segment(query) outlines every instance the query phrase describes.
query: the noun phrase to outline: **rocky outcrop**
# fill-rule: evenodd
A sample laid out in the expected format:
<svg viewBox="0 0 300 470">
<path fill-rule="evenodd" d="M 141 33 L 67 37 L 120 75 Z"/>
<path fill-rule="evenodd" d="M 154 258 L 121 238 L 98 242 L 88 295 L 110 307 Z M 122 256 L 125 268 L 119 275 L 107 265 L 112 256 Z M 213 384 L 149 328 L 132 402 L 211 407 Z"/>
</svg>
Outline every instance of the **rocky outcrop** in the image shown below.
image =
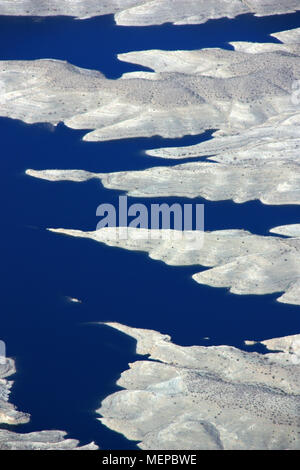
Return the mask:
<svg viewBox="0 0 300 470">
<path fill-rule="evenodd" d="M 253 13 L 258 16 L 262 16 L 294 12 L 299 10 L 299 3 L 295 0 L 229 0 L 212 0 L 208 2 L 204 0 L 111 0 L 107 2 L 96 0 L 41 0 L 37 2 L 33 0 L 0 0 L 0 15 L 35 16 L 51 16 L 66 15 L 81 18 L 87 18 L 100 15 L 115 14 L 116 24 L 130 26 L 144 26 L 171 22 L 177 24 L 196 24 L 203 23 L 210 19 L 215 19 L 224 17 L 233 18 L 240 14 Z"/>
<path fill-rule="evenodd" d="M 267 204 L 299 204 L 300 198 L 299 162 L 300 134 L 300 97 L 298 84 L 300 45 L 288 41 L 298 41 L 296 32 L 284 44 L 260 45 L 256 51 L 246 43 L 233 51 L 214 49 L 195 51 L 142 51 L 119 55 L 120 59 L 153 67 L 155 72 L 133 72 L 117 80 L 108 80 L 98 72 L 84 70 L 59 61 L 1 62 L 0 67 L 2 115 L 21 119 L 29 123 L 44 121 L 54 124 L 60 121 L 75 129 L 95 129 L 84 136 L 84 140 L 92 141 L 159 135 L 166 137 L 178 137 L 188 134 L 198 134 L 210 129 L 219 129 L 211 139 L 192 146 L 156 149 L 147 151 L 151 156 L 176 159 L 207 157 L 205 162 L 200 161 L 165 167 L 155 167 L 146 170 L 97 175 L 83 172 L 27 171 L 32 175 L 52 179 L 76 179 L 80 173 L 80 180 L 98 176 L 106 187 L 126 191 L 131 195 L 144 197 L 163 196 L 201 197 L 215 201 L 230 199 L 241 202 L 258 199 Z"/>
<path fill-rule="evenodd" d="M 123 228 L 106 227 L 92 232 L 68 229 L 50 229 L 52 232 L 77 237 L 88 238 L 112 246 L 116 246 L 129 250 L 148 252 L 150 258 L 162 261 L 169 265 L 177 266 L 198 265 L 211 268 L 194 274 L 193 279 L 198 283 L 216 287 L 229 288 L 232 293 L 242 295 L 254 294 L 259 295 L 275 293 L 284 293 L 277 299 L 279 302 L 300 305 L 300 237 L 287 238 L 276 236 L 263 236 L 255 235 L 243 230 L 222 230 L 209 232 L 199 233 L 199 239 L 184 237 L 184 233 L 171 230 L 151 230 L 128 227 L 125 234 Z M 272 230 L 276 233 L 276 228 Z"/>
<path fill-rule="evenodd" d="M 9 397 L 11 388 L 13 384 L 13 381 L 7 379 L 7 377 L 15 373 L 15 364 L 13 360 L 9 358 L 5 358 L 2 356 L 0 356 L 0 419 L 0 423 L 7 424 L 12 424 L 14 425 L 23 423 L 27 423 L 30 419 L 30 415 L 19 411 L 9 402 Z"/>
<path fill-rule="evenodd" d="M 118 384 L 125 389 L 106 398 L 98 411 L 101 416 L 100 421 L 113 430 L 123 433 L 127 438 L 137 440 L 141 449 L 190 449 L 211 450 L 295 449 L 299 448 L 300 405 L 299 400 L 300 385 L 299 381 L 300 361 L 296 362 L 288 350 L 285 354 L 285 361 L 276 361 L 277 353 L 262 354 L 245 352 L 229 346 L 194 347 L 184 347 L 173 344 L 168 336 L 149 330 L 137 329 L 114 323 L 109 325 L 137 339 L 137 354 L 149 355 L 149 358 L 129 364 L 130 368 L 121 375 Z M 295 339 L 283 338 L 266 345 L 278 347 L 295 341 Z"/>
<path fill-rule="evenodd" d="M 79 441 L 66 438 L 67 433 L 62 431 L 41 431 L 23 434 L 14 432 L 0 428 L 0 444 L 0 450 L 66 450 L 70 449 L 79 450 L 95 450 L 99 448 L 93 442 L 84 446 L 79 447 Z M 9 402 L 9 395 L 13 382 L 5 378 L 16 373 L 14 361 L 10 358 L 4 358 L 2 355 L 0 363 L 0 426 L 3 424 L 16 425 L 26 423 L 30 421 L 30 415 L 16 410 L 15 406 Z"/>
<path fill-rule="evenodd" d="M 0 429 L 0 450 L 96 450 L 99 448 L 93 443 L 83 446 L 78 446 L 79 442 L 78 440 L 66 438 L 67 433 L 60 431 L 42 431 L 22 434 Z"/>
</svg>

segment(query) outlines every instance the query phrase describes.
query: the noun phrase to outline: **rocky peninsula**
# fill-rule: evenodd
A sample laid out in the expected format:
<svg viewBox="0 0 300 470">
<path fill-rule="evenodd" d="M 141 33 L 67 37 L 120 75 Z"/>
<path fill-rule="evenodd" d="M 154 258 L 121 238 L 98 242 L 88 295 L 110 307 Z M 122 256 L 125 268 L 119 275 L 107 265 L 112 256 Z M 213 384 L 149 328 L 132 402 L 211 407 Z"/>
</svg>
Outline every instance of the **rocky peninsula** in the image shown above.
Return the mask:
<svg viewBox="0 0 300 470">
<path fill-rule="evenodd" d="M 123 433 L 127 438 L 137 440 L 141 449 L 172 450 L 184 449 L 213 450 L 277 450 L 298 449 L 300 444 L 299 435 L 300 412 L 299 399 L 300 385 L 299 381 L 300 373 L 299 336 L 283 338 L 264 342 L 265 346 L 272 351 L 262 354 L 244 351 L 228 346 L 203 347 L 199 346 L 183 347 L 172 343 L 169 336 L 155 331 L 134 328 L 114 323 L 107 324 L 137 339 L 137 353 L 146 356 L 144 360 L 138 360 L 129 365 L 129 369 L 122 373 L 118 383 L 123 389 L 104 399 L 98 412 L 101 416 L 100 421 L 111 429 Z"/>
</svg>

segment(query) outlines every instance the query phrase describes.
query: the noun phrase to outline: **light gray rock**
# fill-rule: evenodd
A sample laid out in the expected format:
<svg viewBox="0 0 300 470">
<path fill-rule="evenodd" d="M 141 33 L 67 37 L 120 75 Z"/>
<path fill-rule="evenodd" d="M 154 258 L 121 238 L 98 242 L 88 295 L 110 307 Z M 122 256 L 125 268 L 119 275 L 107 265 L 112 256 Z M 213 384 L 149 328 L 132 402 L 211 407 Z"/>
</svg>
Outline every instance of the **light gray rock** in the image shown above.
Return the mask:
<svg viewBox="0 0 300 470">
<path fill-rule="evenodd" d="M 82 182 L 87 181 L 94 178 L 100 178 L 99 174 L 102 176 L 105 174 L 100 174 L 87 171 L 83 170 L 37 170 L 27 169 L 26 174 L 33 177 L 53 182 L 58 181 L 65 181 Z"/>
<path fill-rule="evenodd" d="M 43 17 L 52 16 L 72 16 L 78 18 L 88 18 L 103 15 L 114 14 L 119 11 L 141 4 L 143 0 L 111 0 L 107 1 L 99 0 L 20 0 L 0 0 L 0 15 L 19 16 L 39 16 Z"/>
<path fill-rule="evenodd" d="M 258 199 L 265 204 L 279 205 L 284 204 L 300 204 L 300 173 L 298 164 L 289 162 L 284 165 L 280 162 L 271 162 L 266 163 L 256 162 L 243 164 L 229 165 L 224 164 L 195 162 L 169 167 L 156 167 L 141 171 L 129 171 L 99 174 L 77 170 L 44 170 L 38 171 L 29 169 L 25 172 L 31 176 L 52 181 L 74 181 L 79 182 L 95 178 L 99 178 L 105 188 L 125 191 L 129 196 L 138 197 L 168 197 L 172 196 L 192 198 L 201 197 L 211 201 L 232 200 L 237 203 Z"/>
<path fill-rule="evenodd" d="M 169 52 L 164 54 L 153 51 L 146 53 L 132 53 L 121 56 L 122 60 L 138 60 L 143 63 L 153 60 L 153 66 L 159 70 L 151 75 L 156 79 L 147 79 L 151 74 L 136 75 L 116 80 L 108 80 L 98 72 L 82 69 L 58 60 L 14 61 L 0 62 L 0 95 L 2 116 L 20 119 L 28 123 L 45 122 L 56 124 L 61 121 L 73 129 L 95 129 L 85 135 L 84 140 L 93 141 L 159 135 L 166 137 L 179 137 L 189 134 L 198 134 L 208 129 L 219 129 L 230 134 L 263 124 L 271 118 L 281 119 L 287 115 L 299 115 L 299 105 L 292 102 L 293 85 L 300 75 L 299 46 L 298 51 L 291 54 L 281 51 L 254 54 L 216 49 L 191 52 Z M 168 57 L 167 71 L 160 72 L 164 58 Z"/>
<path fill-rule="evenodd" d="M 81 69 L 60 61 L 46 60 L 21 62 L 9 61 L 0 63 L 0 85 L 1 115 L 21 119 L 27 123 L 46 122 L 53 124 L 63 121 L 70 127 L 78 129 L 95 129 L 84 135 L 84 140 L 92 141 L 159 135 L 173 137 L 201 133 L 208 129 L 219 129 L 211 139 L 193 146 L 153 150 L 146 152 L 153 156 L 166 158 L 209 157 L 208 161 L 147 170 L 140 172 L 124 172 L 98 176 L 106 187 L 124 190 L 134 196 L 166 196 L 203 197 L 215 201 L 229 199 L 240 202 L 258 199 L 267 204 L 299 204 L 300 92 L 296 86 L 300 75 L 299 44 L 278 44 L 286 49 L 266 52 L 224 51 L 217 49 L 194 51 L 143 51 L 119 55 L 119 59 L 154 67 L 155 72 L 127 74 L 119 80 L 108 80 L 98 72 Z"/>
<path fill-rule="evenodd" d="M 274 37 L 280 41 L 285 44 L 295 44 L 295 43 L 299 44 L 300 42 L 300 28 L 296 28 L 296 29 L 289 30 L 271 34 Z"/>
<path fill-rule="evenodd" d="M 144 26 L 155 24 L 162 24 L 166 22 L 171 22 L 175 24 L 197 24 L 206 22 L 209 19 L 216 19 L 224 17 L 232 18 L 241 14 L 249 13 L 253 13 L 257 16 L 265 16 L 296 11 L 300 8 L 297 0 L 272 0 L 211 0 L 208 2 L 205 0 L 151 0 L 138 6 L 119 12 L 115 17 L 118 24 L 133 26 L 135 25 Z"/>
<path fill-rule="evenodd" d="M 276 227 L 270 230 L 271 233 L 273 233 L 290 237 L 300 237 L 300 224 L 289 224 L 291 225 L 287 225 Z"/>
<path fill-rule="evenodd" d="M 26 413 L 20 412 L 16 410 L 15 406 L 9 403 L 9 397 L 11 388 L 14 382 L 6 379 L 11 375 L 15 374 L 15 364 L 12 359 L 8 358 L 1 357 L 0 366 L 0 423 L 9 424 L 14 424 L 12 425 L 27 423 L 30 419 L 30 415 Z"/>
<path fill-rule="evenodd" d="M 79 441 L 72 439 L 64 438 L 67 434 L 66 432 L 53 430 L 49 431 L 42 431 L 22 434 L 0 429 L 0 450 L 97 450 L 98 446 L 93 443 L 84 446 L 78 447 Z"/>
<path fill-rule="evenodd" d="M 243 230 L 222 230 L 204 233 L 202 246 L 184 237 L 176 237 L 179 232 L 168 230 L 151 230 L 128 227 L 124 236 L 124 229 L 107 227 L 91 232 L 68 229 L 49 229 L 53 232 L 76 237 L 88 238 L 111 246 L 115 246 L 129 250 L 146 252 L 152 260 L 160 260 L 169 265 L 177 266 L 198 265 L 212 268 L 194 274 L 193 278 L 196 282 L 214 287 L 229 288 L 231 293 L 242 295 L 256 294 L 261 295 L 275 293 L 284 293 L 277 299 L 279 302 L 300 305 L 300 237 L 292 238 L 285 238 L 274 236 L 263 236 L 255 235 Z"/>
<path fill-rule="evenodd" d="M 65 438 L 67 432 L 53 430 L 49 431 L 41 431 L 23 434 L 14 432 L 0 428 L 0 450 L 65 450 L 69 449 L 80 450 L 95 450 L 99 447 L 93 442 L 84 446 L 79 447 L 79 440 Z M 30 421 L 30 415 L 16 410 L 15 406 L 9 402 L 9 396 L 13 381 L 5 378 L 16 373 L 14 359 L 1 357 L 0 366 L 0 424 L 16 425 L 26 423 Z"/>
<path fill-rule="evenodd" d="M 172 343 L 169 336 L 150 330 L 137 329 L 110 322 L 109 325 L 137 339 L 137 354 L 149 355 L 149 360 L 137 361 L 129 365 L 130 369 L 122 373 L 117 384 L 125 389 L 104 399 L 99 410 L 101 422 L 113 430 L 123 433 L 127 438 L 140 441 L 139 446 L 143 449 L 211 449 L 215 450 L 274 449 L 298 449 L 300 444 L 299 435 L 300 416 L 299 395 L 300 390 L 299 377 L 299 365 L 287 355 L 284 362 L 278 363 L 274 358 L 278 354 L 272 353 L 264 355 L 246 352 L 227 346 L 201 347 L 202 346 L 182 347 Z"/>
<path fill-rule="evenodd" d="M 300 364 L 300 335 L 293 335 L 285 337 L 269 339 L 261 342 L 263 344 L 267 347 L 268 350 L 279 351 L 271 356 L 274 361 L 285 364 L 288 362 L 292 362 L 294 364 Z"/>
<path fill-rule="evenodd" d="M 87 18 L 100 15 L 114 14 L 118 25 L 143 26 L 171 22 L 177 24 L 194 24 L 203 23 L 210 19 L 216 19 L 224 17 L 233 18 L 240 14 L 247 13 L 254 13 L 258 16 L 271 15 L 299 11 L 299 4 L 297 0 L 212 0 L 208 2 L 204 0 L 111 0 L 107 1 L 101 0 L 38 0 L 18 0 L 0 0 L 0 15 L 45 16 L 67 15 L 79 18 Z"/>
</svg>

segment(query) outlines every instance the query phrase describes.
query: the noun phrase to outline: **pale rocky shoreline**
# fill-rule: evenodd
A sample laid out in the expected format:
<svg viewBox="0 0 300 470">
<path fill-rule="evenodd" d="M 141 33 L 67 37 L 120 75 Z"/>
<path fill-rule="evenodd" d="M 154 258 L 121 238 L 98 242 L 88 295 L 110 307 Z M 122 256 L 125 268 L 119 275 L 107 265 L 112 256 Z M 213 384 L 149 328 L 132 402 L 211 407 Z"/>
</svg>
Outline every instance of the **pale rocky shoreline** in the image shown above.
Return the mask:
<svg viewBox="0 0 300 470">
<path fill-rule="evenodd" d="M 27 169 L 27 175 L 45 180 L 82 182 L 96 177 L 106 188 L 124 191 L 135 197 L 179 196 L 191 198 L 202 197 L 213 201 L 232 200 L 237 203 L 258 199 L 266 205 L 300 204 L 299 150 L 300 146 L 300 29 L 273 34 L 279 42 L 263 44 L 234 42 L 232 51 L 215 48 L 196 51 L 134 51 L 119 55 L 117 59 L 151 68 L 152 72 L 130 72 L 115 80 L 109 80 L 98 71 L 84 69 L 62 61 L 50 59 L 27 61 L 0 61 L 0 116 L 21 120 L 29 124 L 42 122 L 56 125 L 63 121 L 69 128 L 86 130 L 84 141 L 100 141 L 160 135 L 166 138 L 176 138 L 217 129 L 211 139 L 192 146 L 154 149 L 145 152 L 152 157 L 174 159 L 174 166 L 110 173 L 93 173 L 82 170 Z M 270 351 L 266 354 L 245 351 L 229 346 L 199 346 L 183 347 L 173 343 L 168 335 L 113 323 L 105 324 L 137 339 L 137 353 L 146 357 L 132 362 L 117 382 L 123 389 L 105 398 L 98 411 L 100 421 L 110 429 L 138 442 L 141 449 L 171 450 L 184 449 L 244 450 L 261 449 L 275 450 L 300 449 L 300 335 L 270 339 L 260 342 Z M 173 266 L 195 266 L 194 280 L 201 284 L 228 289 L 235 294 L 278 294 L 278 302 L 300 306 L 300 223 L 272 228 L 268 237 L 234 229 L 205 232 L 203 249 L 190 249 L 184 240 L 164 240 L 161 233 L 155 238 L 142 229 L 129 229 L 130 235 L 126 240 L 113 237 L 116 229 L 103 229 L 92 232 L 61 228 L 49 229 L 55 233 L 91 239 L 112 246 L 148 253 L 149 257 Z M 167 22 L 175 24 L 201 24 L 209 20 L 252 13 L 258 16 L 291 13 L 300 10 L 299 1 L 249 0 L 113 0 L 106 2 L 95 0 L 19 0 L 0 0 L 0 16 L 70 16 L 82 19 L 114 13 L 117 25 L 134 26 L 160 25 Z M 26 434 L 0 429 L 0 449 L 26 449 L 43 450 L 54 449 L 95 450 L 99 448 L 93 442 L 82 447 L 76 439 L 69 439 L 64 431 L 39 431 Z M 13 359 L 7 358 L 0 365 L 0 425 L 28 423 L 31 415 L 17 410 L 8 400 L 13 381 L 6 379 L 16 372 Z M 206 161 L 177 164 L 180 159 L 204 157 Z M 197 273 L 197 266 L 209 268 Z"/>
<path fill-rule="evenodd" d="M 48 179 L 76 179 L 80 173 L 81 180 L 98 177 L 107 188 L 127 191 L 129 195 L 140 197 L 164 196 L 201 197 L 214 201 L 230 199 L 239 203 L 257 199 L 268 205 L 300 204 L 299 152 L 300 144 L 300 93 L 297 87 L 300 75 L 300 54 L 299 31 L 276 33 L 286 44 L 260 44 L 257 51 L 247 43 L 235 43 L 236 50 L 206 49 L 198 51 L 145 51 L 122 54 L 119 59 L 152 67 L 156 72 L 132 72 L 117 80 L 108 80 L 99 72 L 78 68 L 62 61 L 50 60 L 0 62 L 0 79 L 2 84 L 0 96 L 1 106 L 0 115 L 21 120 L 27 123 L 46 122 L 55 125 L 61 121 L 73 129 L 91 129 L 84 137 L 85 142 L 159 135 L 169 138 L 200 134 L 210 129 L 218 129 L 210 139 L 193 146 L 155 149 L 146 152 L 152 156 L 171 159 L 202 157 L 206 160 L 165 167 L 156 166 L 142 171 L 128 171 L 106 174 L 92 174 L 82 171 L 28 170 L 28 174 Z"/>
<path fill-rule="evenodd" d="M 168 22 L 176 24 L 199 24 L 204 23 L 210 19 L 233 18 L 239 15 L 252 13 L 258 16 L 292 13 L 300 10 L 299 4 L 297 0 L 214 0 L 207 1 L 203 0 L 112 0 L 108 1 L 98 0 L 79 0 L 75 1 L 61 0 L 22 0 L 0 0 L 0 15 L 19 16 L 71 16 L 82 19 L 103 15 L 114 14 L 116 23 L 125 26 L 141 26 L 158 25 Z"/>
<path fill-rule="evenodd" d="M 172 343 L 170 336 L 155 331 L 133 328 L 116 323 L 105 324 L 137 339 L 136 352 L 146 358 L 129 364 L 129 369 L 123 372 L 117 384 L 124 389 L 106 397 L 97 411 L 103 424 L 112 430 L 123 434 L 127 439 L 136 441 L 142 450 L 260 450 L 291 450 L 299 448 L 300 398 L 300 335 L 271 339 L 260 342 L 270 351 L 265 354 L 245 351 L 229 346 L 196 346 L 184 347 Z M 22 434 L 0 428 L 0 450 L 98 450 L 94 442 L 81 447 L 76 439 L 68 439 L 66 433 L 61 431 L 41 431 Z M 3 377 L 15 373 L 14 361 L 7 358 L 0 371 L 0 422 L 12 424 L 28 422 L 29 414 L 17 412 L 8 402 L 7 390 L 12 386 Z M 5 396 L 3 400 L 3 387 Z"/>
<path fill-rule="evenodd" d="M 89 232 L 71 229 L 48 229 L 52 232 L 75 237 L 91 239 L 97 242 L 133 251 L 142 251 L 147 253 L 152 260 L 160 260 L 171 266 L 194 266 L 196 271 L 197 265 L 209 268 L 193 275 L 193 279 L 198 283 L 220 288 L 229 288 L 231 293 L 242 295 L 263 295 L 275 293 L 281 293 L 277 301 L 300 306 L 300 235 L 290 237 L 264 236 L 256 235 L 243 230 L 222 230 L 210 232 L 204 232 L 203 244 L 200 248 L 196 243 L 193 248 L 185 237 L 175 237 L 180 233 L 172 230 L 156 230 L 128 227 L 126 239 L 121 228 L 105 227 L 99 230 Z M 272 228 L 272 233 L 289 233 L 289 226 Z M 299 227 L 293 226 L 293 235 L 299 232 Z"/>
<path fill-rule="evenodd" d="M 0 368 L 0 450 L 90 450 L 95 450 L 99 448 L 93 443 L 83 446 L 79 446 L 79 441 L 67 438 L 67 432 L 53 430 L 49 431 L 40 431 L 28 433 L 20 433 L 1 428 L 1 424 L 16 425 L 26 423 L 30 421 L 30 415 L 16 410 L 15 406 L 9 402 L 9 394 L 14 382 L 6 378 L 16 373 L 14 359 L 1 357 Z"/>
<path fill-rule="evenodd" d="M 72 77 L 74 89 L 82 87 L 82 76 L 86 77 L 84 83 L 95 89 L 102 83 L 101 91 L 103 106 L 94 103 L 95 110 L 75 113 L 70 107 L 73 97 L 65 109 L 74 116 L 63 120 L 69 127 L 95 129 L 84 136 L 84 140 L 93 141 L 121 138 L 161 135 L 165 137 L 178 137 L 218 128 L 211 139 L 192 146 L 150 150 L 146 152 L 152 156 L 177 160 L 181 158 L 205 157 L 207 161 L 193 161 L 166 167 L 156 166 L 145 170 L 108 173 L 94 173 L 81 170 L 26 170 L 27 175 L 51 181 L 85 181 L 97 177 L 105 188 L 122 191 L 133 197 L 172 197 L 203 198 L 213 201 L 233 200 L 236 204 L 258 199 L 265 204 L 284 205 L 300 203 L 300 173 L 299 168 L 300 130 L 300 91 L 297 87 L 300 75 L 300 29 L 273 34 L 284 43 L 265 44 L 233 43 L 234 50 L 208 49 L 197 51 L 141 51 L 118 55 L 119 59 L 153 68 L 154 72 L 136 72 L 127 74 L 118 80 L 109 81 L 117 94 L 112 100 L 107 87 L 107 79 L 72 67 L 66 64 L 49 62 L 29 64 L 31 70 L 36 70 L 34 77 L 40 76 L 42 81 L 46 70 L 58 69 L 63 76 Z M 300 305 L 299 262 L 299 237 L 296 228 L 285 226 L 278 234 L 291 235 L 289 239 L 277 237 L 261 237 L 238 230 L 215 232 L 223 243 L 212 242 L 214 234 L 205 234 L 210 252 L 174 254 L 178 250 L 163 244 L 149 245 L 142 240 L 122 242 L 117 246 L 149 252 L 150 256 L 174 265 L 197 264 L 214 268 L 194 275 L 196 281 L 210 286 L 228 288 L 235 294 L 262 294 L 280 293 L 279 302 Z M 29 105 L 30 90 L 28 97 L 22 98 L 22 106 L 14 105 L 14 112 L 22 112 L 22 119 L 33 123 L 40 119 L 41 107 Z M 109 232 L 82 232 L 74 230 L 57 229 L 60 233 L 91 238 L 109 244 Z M 13 67 L 23 76 L 19 63 L 4 65 L 5 69 Z M 61 112 L 57 97 L 53 94 L 57 113 Z M 8 100 L 4 107 L 9 116 L 12 109 Z M 28 63 L 22 63 L 26 70 Z"/>
<path fill-rule="evenodd" d="M 9 424 L 14 424 L 12 425 L 27 423 L 30 419 L 30 415 L 26 413 L 20 412 L 16 410 L 15 406 L 9 403 L 9 397 L 11 388 L 14 382 L 6 378 L 16 373 L 14 361 L 9 358 L 5 358 L 1 357 L 0 368 L 0 423 Z"/>
<path fill-rule="evenodd" d="M 245 352 L 229 346 L 219 346 L 203 347 L 199 346 L 183 347 L 172 343 L 169 336 L 155 331 L 134 328 L 114 323 L 106 324 L 137 339 L 137 354 L 149 356 L 130 364 L 129 369 L 122 373 L 117 383 L 123 389 L 104 399 L 98 412 L 101 416 L 100 421 L 111 429 L 122 433 L 129 439 L 138 441 L 140 449 L 171 450 L 186 449 L 197 450 L 279 450 L 298 449 L 300 445 L 299 429 L 300 417 L 300 375 L 299 336 L 263 341 L 267 348 L 272 349 L 276 348 L 283 352 L 264 354 Z"/>
</svg>

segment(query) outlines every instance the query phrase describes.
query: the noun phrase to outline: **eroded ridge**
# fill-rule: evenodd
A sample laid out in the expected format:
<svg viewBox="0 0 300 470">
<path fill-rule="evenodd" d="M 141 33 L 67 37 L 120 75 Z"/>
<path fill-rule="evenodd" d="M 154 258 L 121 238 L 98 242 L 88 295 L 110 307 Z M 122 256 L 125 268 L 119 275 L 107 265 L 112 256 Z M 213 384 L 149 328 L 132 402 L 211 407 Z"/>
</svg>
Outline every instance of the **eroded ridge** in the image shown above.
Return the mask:
<svg viewBox="0 0 300 470">
<path fill-rule="evenodd" d="M 134 251 L 145 251 L 151 259 L 160 260 L 169 265 L 176 266 L 200 265 L 211 268 L 194 274 L 193 278 L 196 282 L 214 287 L 229 288 L 232 293 L 242 295 L 254 294 L 259 295 L 275 293 L 281 293 L 277 300 L 283 303 L 300 305 L 300 237 L 261 236 L 242 230 L 221 230 L 210 232 L 204 232 L 201 247 L 196 243 L 191 246 L 191 242 L 185 237 L 177 237 L 178 232 L 170 230 L 156 230 L 128 227 L 126 237 L 124 235 L 123 228 L 105 227 L 99 230 L 86 232 L 72 229 L 49 229 L 53 232 L 76 237 L 89 238 L 101 243 Z M 289 226 L 278 227 L 280 233 L 289 231 Z M 277 227 L 271 230 L 276 233 Z"/>
<path fill-rule="evenodd" d="M 0 15 L 33 16 L 73 16 L 79 18 L 87 18 L 102 15 L 115 14 L 116 23 L 120 25 L 133 26 L 144 26 L 171 22 L 175 24 L 200 24 L 212 19 L 216 19 L 224 17 L 233 18 L 240 14 L 253 13 L 258 16 L 262 16 L 295 12 L 299 10 L 299 2 L 295 0 L 212 0 L 208 2 L 204 0 L 112 0 L 108 2 L 96 0 L 38 0 L 18 0 L 0 0 Z"/>
<path fill-rule="evenodd" d="M 123 433 L 127 438 L 140 441 L 139 446 L 143 449 L 253 449 L 298 449 L 300 444 L 299 431 L 300 418 L 299 395 L 299 369 L 300 365 L 299 346 L 296 350 L 297 354 L 290 352 L 291 345 L 299 340 L 299 336 L 278 339 L 264 342 L 268 346 L 280 346 L 281 353 L 262 354 L 245 352 L 230 346 L 220 346 L 204 347 L 199 346 L 183 347 L 172 343 L 169 336 L 150 330 L 132 328 L 115 323 L 107 324 L 137 339 L 137 354 L 149 355 L 149 359 L 139 360 L 129 365 L 129 369 L 122 373 L 118 383 L 124 389 L 106 398 L 98 411 L 101 422 L 113 430 Z"/>
<path fill-rule="evenodd" d="M 0 423 L 7 424 L 17 424 L 26 423 L 31 419 L 29 414 L 18 411 L 13 404 L 9 403 L 9 397 L 11 388 L 14 382 L 6 378 L 16 373 L 14 360 L 13 359 L 0 356 Z"/>
<path fill-rule="evenodd" d="M 49 430 L 27 433 L 19 433 L 0 428 L 0 450 L 66 450 L 70 449 L 79 450 L 94 450 L 99 448 L 93 442 L 83 446 L 79 446 L 79 441 L 72 439 L 66 438 L 67 433 L 62 431 Z M 5 378 L 16 373 L 14 359 L 1 357 L 0 366 L 0 424 L 16 425 L 26 423 L 30 421 L 30 414 L 17 411 L 15 406 L 9 402 L 9 396 L 13 381 Z"/>
<path fill-rule="evenodd" d="M 154 72 L 132 72 L 117 80 L 108 80 L 98 72 L 81 69 L 60 61 L 51 60 L 20 62 L 0 62 L 0 79 L 3 85 L 0 94 L 2 115 L 21 119 L 29 123 L 45 121 L 56 125 L 60 120 L 74 129 L 93 129 L 84 136 L 84 140 L 93 141 L 160 135 L 164 137 L 181 137 L 188 134 L 197 134 L 217 128 L 211 139 L 192 146 L 156 149 L 147 151 L 151 156 L 174 159 L 207 157 L 205 162 L 200 161 L 165 167 L 155 167 L 141 171 L 118 172 L 105 175 L 80 172 L 27 172 L 33 175 L 53 179 L 76 179 L 80 173 L 80 180 L 98 176 L 106 187 L 126 191 L 133 196 L 151 197 L 156 196 L 202 197 L 214 201 L 230 199 L 238 203 L 258 199 L 267 205 L 300 204 L 300 173 L 299 169 L 300 125 L 300 61 L 299 30 L 278 33 L 284 44 L 265 44 L 233 43 L 236 50 L 207 49 L 196 51 L 144 51 L 121 54 L 118 59 L 153 67 Z"/>
</svg>

